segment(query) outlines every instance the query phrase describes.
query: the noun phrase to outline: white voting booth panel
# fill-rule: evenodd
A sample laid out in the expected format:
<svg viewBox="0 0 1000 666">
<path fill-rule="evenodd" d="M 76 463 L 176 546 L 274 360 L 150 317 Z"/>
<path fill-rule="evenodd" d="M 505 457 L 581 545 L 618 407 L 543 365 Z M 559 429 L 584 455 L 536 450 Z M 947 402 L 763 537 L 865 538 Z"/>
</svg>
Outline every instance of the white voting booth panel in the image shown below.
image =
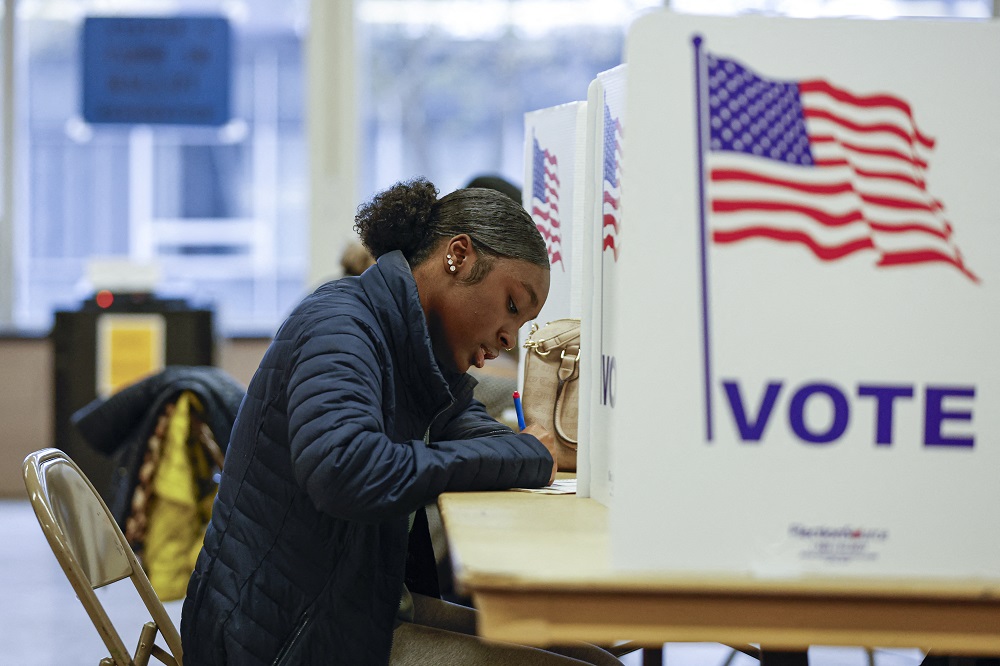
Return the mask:
<svg viewBox="0 0 1000 666">
<path fill-rule="evenodd" d="M 525 114 L 525 165 L 523 203 L 545 240 L 550 262 L 550 289 L 548 297 L 536 320 L 525 325 L 518 333 L 522 342 L 528 338 L 532 324 L 542 325 L 557 319 L 581 316 L 582 284 L 582 235 L 586 132 L 586 102 L 573 102 Z M 523 391 L 523 370 L 526 351 L 522 345 L 519 352 L 520 369 L 518 387 Z"/>
<path fill-rule="evenodd" d="M 988 63 L 1000 62 L 1000 25 L 981 23 L 694 17 L 662 11 L 637 20 L 628 36 L 627 221 L 618 259 L 614 303 L 617 397 L 609 434 L 616 478 L 610 513 L 614 563 L 623 568 L 793 577 L 804 574 L 1000 578 L 1000 263 L 996 259 L 1000 238 L 1000 78 L 986 74 Z"/>
<path fill-rule="evenodd" d="M 610 325 L 621 240 L 622 216 L 622 141 L 625 118 L 625 88 L 627 65 L 620 65 L 598 75 L 588 88 L 588 112 L 585 211 L 583 242 L 584 301 L 581 334 L 580 399 L 578 469 L 578 493 L 608 505 L 614 492 L 615 481 L 609 446 L 610 421 L 616 398 L 614 390 L 615 337 Z"/>
</svg>

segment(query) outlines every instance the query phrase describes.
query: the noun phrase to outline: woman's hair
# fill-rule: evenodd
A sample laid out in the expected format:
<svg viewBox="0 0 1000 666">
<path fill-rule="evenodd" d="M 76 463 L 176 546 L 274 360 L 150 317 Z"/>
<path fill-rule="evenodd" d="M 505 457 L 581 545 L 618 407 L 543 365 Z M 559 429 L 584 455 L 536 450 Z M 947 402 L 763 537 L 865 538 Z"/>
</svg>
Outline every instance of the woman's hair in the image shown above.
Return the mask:
<svg viewBox="0 0 1000 666">
<path fill-rule="evenodd" d="M 480 282 L 489 272 L 496 258 L 501 257 L 523 260 L 548 269 L 549 263 L 545 242 L 531 218 L 522 206 L 505 195 L 491 189 L 477 188 L 459 189 L 439 199 L 434 185 L 423 178 L 397 184 L 379 193 L 369 202 L 359 206 L 354 227 L 364 245 L 374 257 L 399 249 L 412 267 L 422 263 L 442 239 L 468 233 L 480 257 L 466 281 L 470 283 Z"/>
</svg>

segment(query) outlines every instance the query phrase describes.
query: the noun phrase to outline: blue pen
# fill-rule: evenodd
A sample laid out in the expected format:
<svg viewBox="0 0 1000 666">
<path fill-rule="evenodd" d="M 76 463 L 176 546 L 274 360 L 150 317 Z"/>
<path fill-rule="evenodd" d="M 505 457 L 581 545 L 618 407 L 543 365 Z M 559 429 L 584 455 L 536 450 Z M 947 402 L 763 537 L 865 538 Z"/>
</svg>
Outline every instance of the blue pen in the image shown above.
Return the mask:
<svg viewBox="0 0 1000 666">
<path fill-rule="evenodd" d="M 518 422 L 519 429 L 523 430 L 526 426 L 524 418 L 524 415 L 519 392 L 515 391 L 513 393 L 513 399 Z"/>
</svg>

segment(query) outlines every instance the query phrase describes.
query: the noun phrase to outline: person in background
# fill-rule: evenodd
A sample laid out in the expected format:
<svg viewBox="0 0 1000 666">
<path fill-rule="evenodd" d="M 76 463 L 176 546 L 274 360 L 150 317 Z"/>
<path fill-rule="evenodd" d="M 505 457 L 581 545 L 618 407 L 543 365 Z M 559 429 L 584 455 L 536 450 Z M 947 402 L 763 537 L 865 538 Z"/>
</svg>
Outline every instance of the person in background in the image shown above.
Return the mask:
<svg viewBox="0 0 1000 666">
<path fill-rule="evenodd" d="M 360 242 L 354 241 L 348 245 L 341 257 L 341 266 L 345 276 L 356 276 L 360 275 L 368 268 L 375 263 L 375 259 Z"/>
<path fill-rule="evenodd" d="M 549 292 L 549 265 L 543 240 L 525 211 L 506 197 L 487 189 L 461 189 L 439 199 L 432 183 L 418 180 L 393 186 L 359 209 L 355 228 L 377 263 L 361 275 L 328 282 L 303 300 L 282 324 L 253 378 L 235 422 L 210 525 L 182 608 L 181 627 L 185 665 L 272 664 L 619 664 L 610 654 L 590 645 L 568 650 L 581 660 L 527 647 L 486 642 L 474 635 L 475 611 L 435 599 L 436 582 L 423 508 L 441 492 L 545 486 L 556 476 L 553 436 L 537 425 L 516 434 L 490 417 L 472 395 L 474 381 L 466 370 L 481 366 L 514 344 L 517 328 L 538 314 Z"/>
<path fill-rule="evenodd" d="M 474 176 L 465 187 L 468 188 L 482 188 L 491 189 L 506 195 L 520 205 L 523 205 L 522 194 L 521 188 L 499 175 L 485 174 Z"/>
</svg>

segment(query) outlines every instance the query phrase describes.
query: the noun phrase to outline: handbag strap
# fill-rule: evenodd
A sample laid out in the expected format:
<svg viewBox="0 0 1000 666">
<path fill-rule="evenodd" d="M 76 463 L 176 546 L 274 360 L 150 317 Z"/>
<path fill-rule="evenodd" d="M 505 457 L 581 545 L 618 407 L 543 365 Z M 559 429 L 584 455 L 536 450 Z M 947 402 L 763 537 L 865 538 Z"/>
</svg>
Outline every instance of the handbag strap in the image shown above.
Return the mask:
<svg viewBox="0 0 1000 666">
<path fill-rule="evenodd" d="M 576 449 L 579 441 L 567 436 L 561 426 L 562 411 L 566 385 L 577 378 L 579 371 L 579 344 L 574 345 L 568 345 L 562 350 L 558 378 L 559 378 L 553 410 L 553 423 L 557 436 L 566 443 L 569 448 Z"/>
<path fill-rule="evenodd" d="M 575 354 L 578 354 L 580 333 L 580 321 L 567 319 L 549 323 L 540 330 L 533 327 L 530 337 L 522 346 L 543 356 L 558 348 L 575 345 L 576 350 Z M 534 339 L 536 335 L 549 334 L 547 338 Z M 549 332 L 553 329 L 557 331 L 554 335 Z M 561 326 L 565 326 L 564 330 L 558 330 Z"/>
</svg>

